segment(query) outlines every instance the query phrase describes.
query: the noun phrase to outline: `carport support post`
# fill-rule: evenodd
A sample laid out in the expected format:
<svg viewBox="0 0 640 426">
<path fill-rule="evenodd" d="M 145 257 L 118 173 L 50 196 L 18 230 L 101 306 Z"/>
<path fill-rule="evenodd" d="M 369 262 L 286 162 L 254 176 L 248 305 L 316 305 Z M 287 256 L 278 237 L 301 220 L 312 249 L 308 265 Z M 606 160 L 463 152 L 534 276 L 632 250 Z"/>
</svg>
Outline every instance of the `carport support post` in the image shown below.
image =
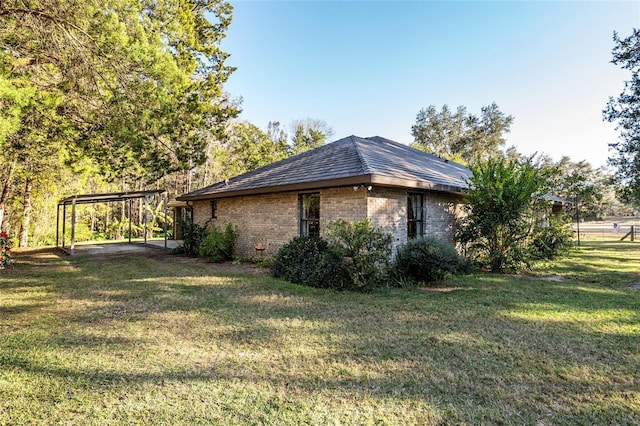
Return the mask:
<svg viewBox="0 0 640 426">
<path fill-rule="evenodd" d="M 166 250 L 167 246 L 167 223 L 168 219 L 167 214 L 168 213 L 167 206 L 167 193 L 164 193 L 163 196 L 164 216 L 163 226 L 164 232 L 164 247 Z"/>
<path fill-rule="evenodd" d="M 128 226 L 129 224 L 128 240 L 129 244 L 131 244 L 132 224 L 131 216 L 132 212 L 132 199 L 129 199 L 128 207 Z"/>
<path fill-rule="evenodd" d="M 74 254 L 75 240 L 75 234 L 76 212 L 76 200 L 75 197 L 72 201 L 72 208 L 71 229 L 71 243 L 70 250 L 72 256 Z"/>
<path fill-rule="evenodd" d="M 65 248 L 65 244 L 66 228 L 66 203 L 64 203 L 63 206 L 63 217 L 62 236 L 62 248 Z"/>
<path fill-rule="evenodd" d="M 56 220 L 56 247 L 59 247 L 59 225 L 60 217 L 59 219 L 60 213 L 60 204 L 57 205 Z"/>
<path fill-rule="evenodd" d="M 144 200 L 143 217 L 144 237 L 144 243 L 146 246 L 147 242 L 147 198 L 145 195 Z"/>
</svg>

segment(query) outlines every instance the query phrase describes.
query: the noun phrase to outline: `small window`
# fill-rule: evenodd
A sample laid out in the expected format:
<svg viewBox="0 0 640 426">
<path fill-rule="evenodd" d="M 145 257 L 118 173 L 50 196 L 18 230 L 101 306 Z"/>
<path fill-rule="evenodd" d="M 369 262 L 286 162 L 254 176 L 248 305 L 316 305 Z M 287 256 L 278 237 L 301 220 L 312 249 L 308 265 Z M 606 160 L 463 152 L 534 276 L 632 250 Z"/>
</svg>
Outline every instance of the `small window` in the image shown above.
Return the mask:
<svg viewBox="0 0 640 426">
<path fill-rule="evenodd" d="M 320 236 L 320 193 L 312 193 L 310 194 L 301 194 L 299 197 L 300 223 L 300 236 Z"/>
<path fill-rule="evenodd" d="M 212 199 L 211 202 L 211 218 L 213 219 L 217 218 L 217 199 Z"/>
<path fill-rule="evenodd" d="M 422 194 L 409 194 L 407 200 L 407 235 L 409 239 L 411 239 L 423 236 L 423 198 Z"/>
</svg>

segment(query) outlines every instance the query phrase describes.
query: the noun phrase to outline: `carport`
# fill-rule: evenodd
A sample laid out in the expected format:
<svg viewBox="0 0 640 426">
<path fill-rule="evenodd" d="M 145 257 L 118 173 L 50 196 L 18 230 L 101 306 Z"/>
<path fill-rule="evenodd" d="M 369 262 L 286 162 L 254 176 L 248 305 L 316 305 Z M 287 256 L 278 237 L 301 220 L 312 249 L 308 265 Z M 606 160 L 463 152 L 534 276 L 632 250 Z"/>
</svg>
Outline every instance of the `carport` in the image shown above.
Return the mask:
<svg viewBox="0 0 640 426">
<path fill-rule="evenodd" d="M 144 199 L 144 205 L 143 225 L 144 233 L 144 244 L 147 244 L 147 215 L 146 211 L 149 202 L 155 198 L 161 196 L 164 204 L 164 214 L 166 219 L 167 215 L 167 190 L 146 190 L 144 191 L 137 191 L 74 195 L 60 200 L 57 207 L 56 230 L 56 247 L 60 248 L 72 255 L 74 254 L 75 242 L 76 206 L 80 204 L 90 204 L 120 202 L 127 202 L 128 206 L 129 229 L 128 238 L 128 242 L 131 243 L 131 222 L 132 201 L 138 199 Z M 67 209 L 70 205 L 71 211 L 71 227 L 70 244 L 68 247 L 65 240 L 67 220 Z M 165 219 L 164 223 L 164 247 L 167 248 L 167 224 Z M 60 225 L 62 225 L 62 236 L 60 239 Z M 62 209 L 62 222 L 60 219 L 60 213 Z"/>
</svg>

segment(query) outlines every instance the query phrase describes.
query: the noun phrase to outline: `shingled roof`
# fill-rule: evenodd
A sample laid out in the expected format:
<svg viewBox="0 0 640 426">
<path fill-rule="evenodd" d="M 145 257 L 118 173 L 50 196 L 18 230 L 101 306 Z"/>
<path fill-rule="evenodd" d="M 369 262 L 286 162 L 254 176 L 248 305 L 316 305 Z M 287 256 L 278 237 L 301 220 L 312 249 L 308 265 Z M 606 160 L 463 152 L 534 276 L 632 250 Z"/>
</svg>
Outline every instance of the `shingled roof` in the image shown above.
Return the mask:
<svg viewBox="0 0 640 426">
<path fill-rule="evenodd" d="M 176 199 L 184 201 L 289 191 L 311 190 L 332 187 L 364 184 L 376 186 L 431 190 L 458 193 L 464 192 L 467 187 L 466 179 L 471 176 L 470 170 L 461 165 L 381 137 L 362 138 L 355 136 L 349 136 L 321 147 L 286 159 L 181 196 Z"/>
</svg>

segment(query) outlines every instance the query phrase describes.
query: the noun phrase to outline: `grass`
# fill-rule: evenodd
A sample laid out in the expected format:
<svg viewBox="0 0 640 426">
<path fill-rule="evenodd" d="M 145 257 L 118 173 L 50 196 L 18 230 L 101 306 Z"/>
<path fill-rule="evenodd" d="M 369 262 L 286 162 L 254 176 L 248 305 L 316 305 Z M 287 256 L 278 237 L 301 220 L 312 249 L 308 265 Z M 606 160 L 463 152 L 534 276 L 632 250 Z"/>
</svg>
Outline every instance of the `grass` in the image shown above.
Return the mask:
<svg viewBox="0 0 640 426">
<path fill-rule="evenodd" d="M 528 424 L 543 425 L 640 424 L 640 244 L 588 241 L 566 258 L 538 269 L 529 276 L 478 275 L 458 278 L 431 289 L 383 290 L 369 294 L 338 293 L 298 287 L 240 267 L 214 265 L 162 254 L 61 258 L 45 251 L 18 253 L 15 267 L 0 273 L 0 424 Z"/>
</svg>

